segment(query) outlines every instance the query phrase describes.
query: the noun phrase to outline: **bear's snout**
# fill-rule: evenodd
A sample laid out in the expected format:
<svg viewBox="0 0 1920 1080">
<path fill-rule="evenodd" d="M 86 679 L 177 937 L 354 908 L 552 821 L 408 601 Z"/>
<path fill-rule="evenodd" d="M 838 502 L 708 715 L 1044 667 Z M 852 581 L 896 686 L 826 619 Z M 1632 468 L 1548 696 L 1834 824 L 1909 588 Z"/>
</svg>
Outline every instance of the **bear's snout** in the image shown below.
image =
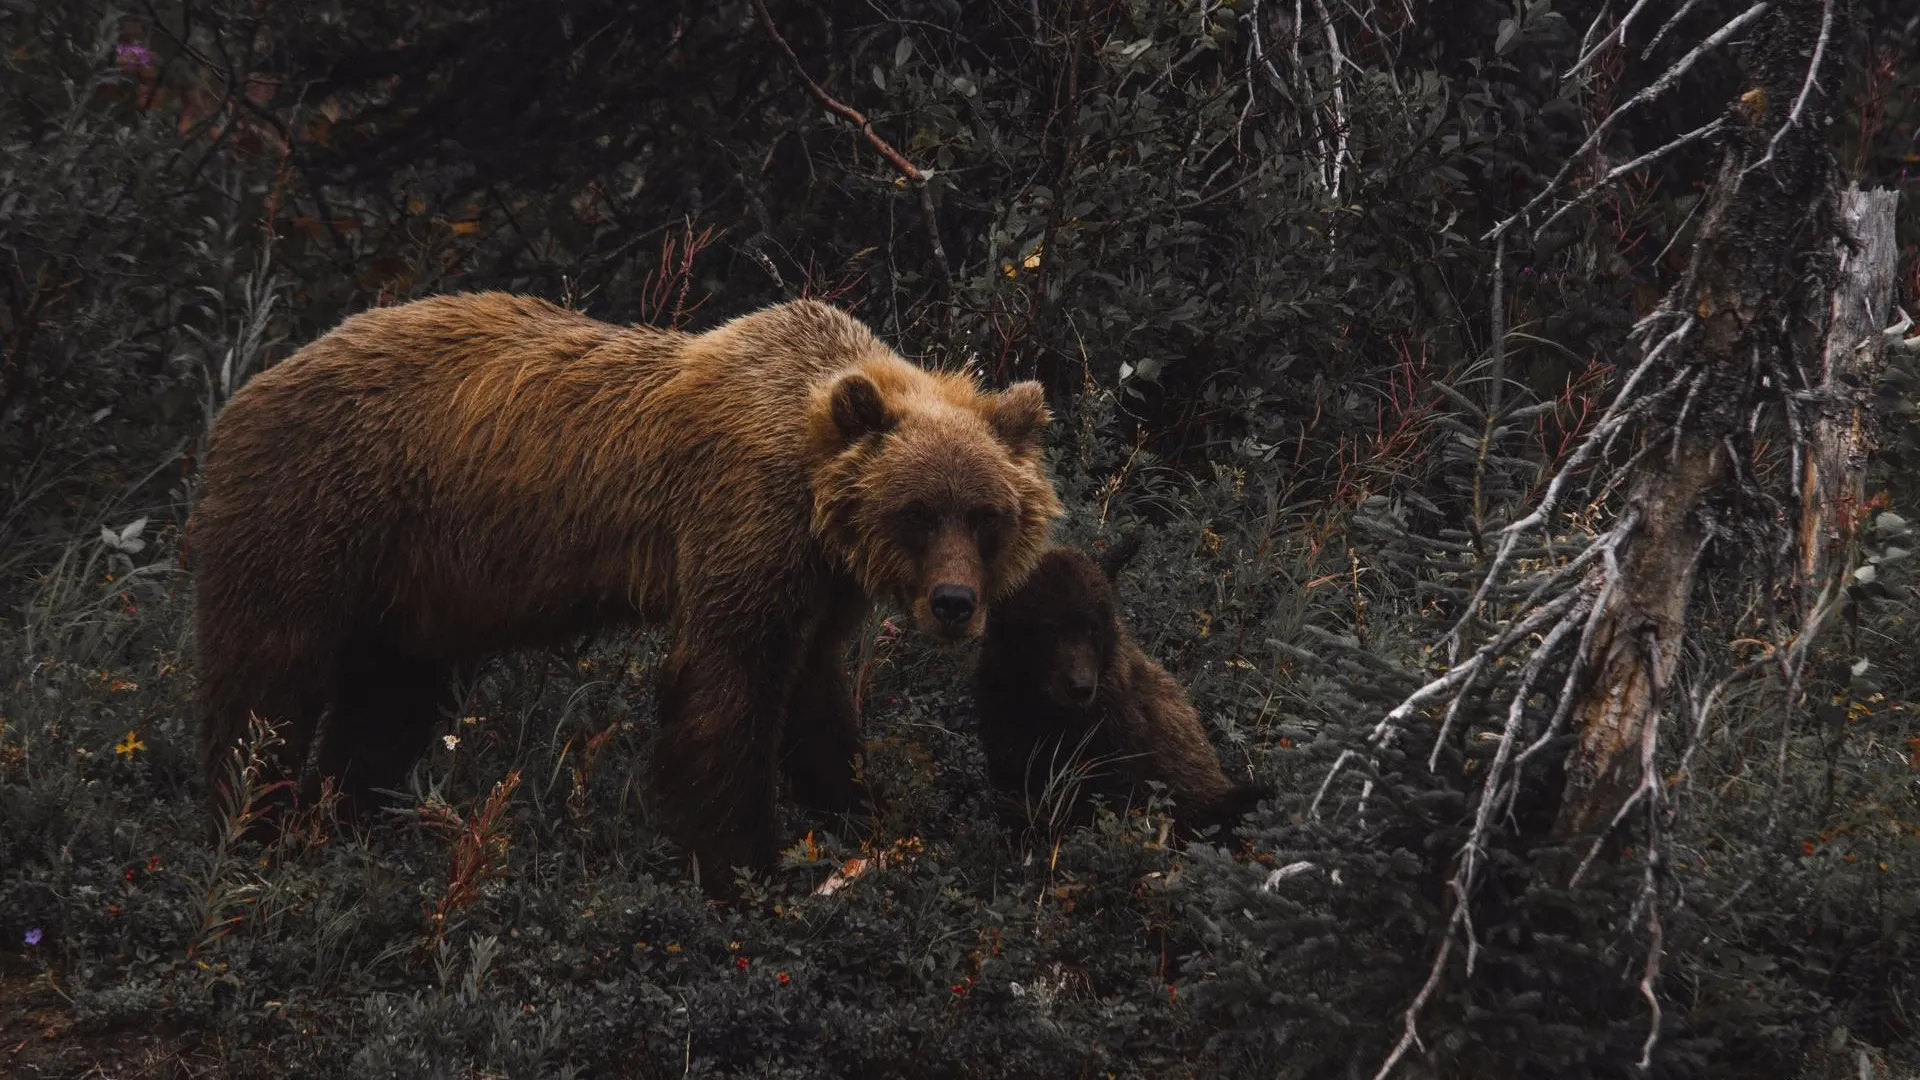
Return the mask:
<svg viewBox="0 0 1920 1080">
<path fill-rule="evenodd" d="M 1062 648 L 1058 654 L 1056 674 L 1050 681 L 1049 692 L 1058 704 L 1072 709 L 1084 709 L 1092 705 L 1099 689 L 1100 666 L 1097 652 L 1091 645 L 1075 642 Z"/>
<path fill-rule="evenodd" d="M 1097 690 L 1098 684 L 1098 675 L 1090 670 L 1076 670 L 1069 673 L 1066 682 L 1066 690 L 1072 703 L 1083 706 L 1091 703 Z"/>
<path fill-rule="evenodd" d="M 942 583 L 932 589 L 929 598 L 929 605 L 932 613 L 943 631 L 953 634 L 964 633 L 977 607 L 977 591 L 973 588 L 964 584 Z"/>
</svg>

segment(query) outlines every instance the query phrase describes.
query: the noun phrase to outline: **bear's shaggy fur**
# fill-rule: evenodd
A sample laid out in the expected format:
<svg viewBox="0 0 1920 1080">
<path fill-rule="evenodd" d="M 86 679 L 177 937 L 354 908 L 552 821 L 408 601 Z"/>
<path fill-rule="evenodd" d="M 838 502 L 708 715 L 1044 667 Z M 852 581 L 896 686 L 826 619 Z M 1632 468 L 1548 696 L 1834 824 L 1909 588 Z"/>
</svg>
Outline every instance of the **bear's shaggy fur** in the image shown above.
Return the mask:
<svg viewBox="0 0 1920 1080">
<path fill-rule="evenodd" d="M 1020 588 L 1001 602 L 989 616 L 977 672 L 976 697 L 982 741 L 1004 820 L 1014 828 L 1036 823 L 1056 827 L 1088 819 L 1091 797 L 1098 794 L 1123 804 L 1144 798 L 1148 781 L 1166 784 L 1181 830 L 1195 835 L 1213 826 L 1229 828 L 1271 791 L 1258 785 L 1232 782 L 1225 776 L 1197 714 L 1178 683 L 1130 639 L 1118 617 L 1113 580 L 1137 547 L 1138 537 L 1128 537 L 1097 562 L 1081 551 L 1059 548 L 1046 553 Z"/>
<path fill-rule="evenodd" d="M 398 784 L 430 740 L 455 670 L 500 649 L 555 643 L 613 623 L 660 623 L 672 632 L 660 688 L 655 793 L 672 833 L 691 851 L 709 886 L 725 894 L 733 866 L 767 867 L 776 859 L 775 790 L 783 770 L 798 801 L 832 811 L 864 801 L 852 767 L 860 739 L 840 651 L 873 599 L 896 601 L 926 630 L 950 642 L 980 635 L 989 609 L 1038 559 L 1060 507 L 1040 460 L 1048 415 L 1038 383 L 987 393 L 966 376 L 930 372 L 903 360 L 850 315 L 813 301 L 778 304 L 699 335 L 607 324 L 536 299 L 485 293 L 444 296 L 359 314 L 248 383 L 217 418 L 188 539 L 196 575 L 202 763 L 213 781 L 252 713 L 286 723 L 277 776 L 298 775 L 324 714 L 314 777 L 335 777 L 350 798 Z"/>
</svg>

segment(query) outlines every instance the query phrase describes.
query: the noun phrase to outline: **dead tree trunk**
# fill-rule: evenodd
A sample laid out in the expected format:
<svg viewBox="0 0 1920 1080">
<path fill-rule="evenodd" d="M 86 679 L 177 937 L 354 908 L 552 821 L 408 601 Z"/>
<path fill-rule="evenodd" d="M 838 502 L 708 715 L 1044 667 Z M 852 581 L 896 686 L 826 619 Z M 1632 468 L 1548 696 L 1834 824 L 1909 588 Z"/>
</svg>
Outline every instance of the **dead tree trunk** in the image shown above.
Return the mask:
<svg viewBox="0 0 1920 1080">
<path fill-rule="evenodd" d="M 1802 582 L 1815 595 L 1825 588 L 1837 554 L 1843 556 L 1864 510 L 1864 471 L 1872 446 L 1868 400 L 1884 364 L 1884 327 L 1892 322 L 1891 309 L 1898 254 L 1895 226 L 1898 192 L 1886 189 L 1864 192 L 1852 187 L 1842 197 L 1839 213 L 1852 245 L 1840 252 L 1839 281 L 1832 297 L 1821 375 L 1821 395 L 1830 404 L 1813 423 L 1803 472 L 1799 570 Z"/>
<path fill-rule="evenodd" d="M 1836 230 L 1833 156 L 1826 139 L 1838 66 L 1832 59 L 1837 0 L 1788 0 L 1774 5 L 1752 26 L 1742 93 L 1730 104 L 1723 135 L 1724 153 L 1686 275 L 1666 297 L 1640 346 L 1652 363 L 1648 383 L 1670 388 L 1645 415 L 1640 437 L 1642 448 L 1623 511 L 1633 523 L 1594 571 L 1590 584 L 1600 597 L 1583 663 L 1588 675 L 1571 712 L 1579 740 L 1570 752 L 1557 832 L 1567 836 L 1592 835 L 1618 820 L 1650 783 L 1658 721 L 1676 667 L 1697 572 L 1710 544 L 1737 545 L 1729 554 L 1749 567 L 1792 551 L 1777 544 L 1788 514 L 1753 478 L 1754 424 L 1766 403 L 1783 400 L 1782 379 L 1797 370 L 1796 350 L 1806 350 L 1806 326 L 1827 290 Z"/>
</svg>

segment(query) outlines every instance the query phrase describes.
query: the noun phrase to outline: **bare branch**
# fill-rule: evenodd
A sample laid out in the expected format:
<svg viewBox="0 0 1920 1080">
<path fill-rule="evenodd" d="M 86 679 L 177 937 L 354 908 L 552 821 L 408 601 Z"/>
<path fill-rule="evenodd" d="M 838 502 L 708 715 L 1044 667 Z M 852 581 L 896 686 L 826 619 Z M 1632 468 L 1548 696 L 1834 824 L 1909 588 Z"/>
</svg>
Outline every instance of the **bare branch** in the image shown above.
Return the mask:
<svg viewBox="0 0 1920 1080">
<path fill-rule="evenodd" d="M 1690 412 L 1698 394 L 1706 383 L 1706 372 L 1697 372 L 1691 380 L 1691 384 L 1673 423 L 1669 425 L 1667 441 L 1670 447 L 1669 464 L 1671 465 L 1676 461 L 1682 442 L 1680 437 L 1686 417 Z"/>
<path fill-rule="evenodd" d="M 1479 860 L 1491 824 L 1498 782 L 1524 716 L 1527 696 L 1560 639 L 1584 618 L 1584 612 L 1559 622 L 1529 660 L 1522 673 L 1521 682 L 1509 707 L 1507 721 L 1494 762 L 1489 766 L 1475 823 L 1460 851 L 1460 857 L 1449 883 L 1455 905 L 1424 984 L 1403 1014 L 1403 1030 L 1400 1040 L 1375 1074 L 1375 1080 L 1388 1077 L 1408 1050 L 1419 1043 L 1417 1019 L 1439 984 L 1454 946 L 1455 934 L 1464 927 L 1468 946 L 1467 971 L 1471 975 L 1478 945 L 1470 921 L 1470 898 Z"/>
<path fill-rule="evenodd" d="M 1657 904 L 1649 903 L 1647 909 L 1649 935 L 1648 952 L 1639 987 L 1650 1008 L 1648 1036 L 1643 1044 L 1643 1052 L 1637 1066 L 1644 1071 L 1651 1067 L 1651 1056 L 1658 1042 L 1663 1013 L 1655 988 L 1660 972 L 1663 949 L 1663 934 Z M 1646 861 L 1646 880 L 1643 888 L 1650 891 L 1655 888 L 1654 852 L 1650 845 Z"/>
<path fill-rule="evenodd" d="M 1472 717 L 1504 705 L 1500 729 L 1477 737 L 1498 742 L 1479 777 L 1478 801 L 1447 886 L 1454 903 L 1422 986 L 1403 1014 L 1402 1033 L 1377 1075 L 1384 1078 L 1421 1044 L 1418 1021 L 1440 988 L 1456 946 L 1471 979 L 1479 949 L 1471 906 L 1515 809 L 1528 764 L 1577 731 L 1554 835 L 1584 837 L 1569 884 L 1585 881 L 1603 847 L 1643 813 L 1646 831 L 1640 890 L 1624 923 L 1647 931 L 1639 989 L 1650 1009 L 1640 1063 L 1649 1065 L 1661 1035 L 1664 892 L 1681 884 L 1668 873 L 1665 833 L 1676 798 L 1659 773 L 1661 741 L 1678 739 L 1667 710 L 1691 706 L 1691 732 L 1674 779 L 1685 779 L 1728 688 L 1761 672 L 1777 671 L 1792 709 L 1810 669 L 1811 643 L 1836 607 L 1844 582 L 1831 579 L 1793 637 L 1676 702 L 1688 651 L 1688 607 L 1709 548 L 1757 522 L 1786 520 L 1780 489 L 1797 484 L 1814 412 L 1828 402 L 1772 327 L 1792 322 L 1792 287 L 1751 284 L 1785 272 L 1776 253 L 1742 242 L 1750 230 L 1820 211 L 1831 188 L 1776 193 L 1740 187 L 1758 142 L 1724 147 L 1716 185 L 1687 214 L 1701 217 L 1687 269 L 1659 306 L 1636 324 L 1628 338 L 1640 356 L 1602 413 L 1523 515 L 1507 523 L 1453 625 L 1441 640 L 1449 662 L 1380 718 L 1366 741 L 1383 748 L 1407 733 L 1415 712 L 1435 721 L 1430 770 Z M 1763 20 L 1778 4 L 1743 1 L 1742 8 L 1601 121 L 1543 190 L 1493 230 L 1496 308 L 1501 302 L 1507 231 L 1521 222 L 1547 231 L 1633 174 L 1692 145 L 1724 140 L 1758 113 L 1785 119 L 1762 161 L 1813 136 L 1832 99 L 1813 93 L 1833 31 L 1832 3 L 1803 3 Z M 1668 97 L 1702 58 L 1763 24 L 1774 46 L 1746 69 L 1775 103 L 1768 113 L 1752 91 L 1721 116 L 1625 163 L 1588 165 L 1589 185 L 1562 198 L 1567 179 L 1633 111 Z M 1620 516 L 1567 561 L 1556 550 L 1563 502 L 1590 498 L 1596 508 L 1618 498 Z M 1590 27 L 1569 78 L 1585 70 L 1651 16 L 1652 4 L 1634 0 L 1616 28 L 1603 32 L 1605 13 Z M 1777 404 L 1783 411 L 1794 477 L 1761 476 L 1750 451 L 1764 442 L 1763 415 Z M 1751 554 L 1771 569 L 1790 553 L 1790 539 L 1777 530 Z M 1339 756 L 1313 800 L 1315 814 L 1341 769 L 1375 752 L 1362 745 Z M 1676 0 L 1647 50 L 1673 30 L 1697 0 Z M 1737 507 L 1708 499 L 1719 484 L 1743 495 Z M 1892 320 L 1869 313 L 1863 325 L 1877 329 Z M 1547 565 L 1522 561 L 1544 546 Z M 1881 336 L 1904 340 L 1906 321 Z"/>
<path fill-rule="evenodd" d="M 1603 119 L 1585 141 L 1566 161 L 1547 185 L 1516 213 L 1501 222 L 1482 237 L 1486 240 L 1493 239 L 1524 218 L 1560 187 L 1577 162 L 1587 157 L 1617 121 L 1634 109 L 1670 91 L 1680 78 L 1705 54 L 1728 40 L 1767 11 L 1770 4 L 1762 0 L 1731 20 L 1685 55 L 1670 69 Z"/>
<path fill-rule="evenodd" d="M 1767 152 L 1763 157 L 1742 171 L 1744 176 L 1772 162 L 1778 144 L 1788 131 L 1798 125 L 1808 98 L 1815 85 L 1829 41 L 1833 19 L 1833 0 L 1824 0 L 1820 31 L 1805 79 L 1787 120 L 1769 141 Z"/>
<path fill-rule="evenodd" d="M 1516 769 L 1556 738 L 1570 714 L 1577 697 L 1575 692 L 1586 669 L 1586 659 L 1589 654 L 1604 612 L 1619 579 L 1617 549 L 1623 539 L 1631 534 L 1638 521 L 1638 515 L 1632 512 L 1595 546 L 1603 552 L 1606 563 L 1606 570 L 1595 601 L 1589 610 L 1581 638 L 1563 684 L 1558 705 L 1546 728 L 1535 742 L 1529 745 L 1515 760 Z"/>
<path fill-rule="evenodd" d="M 1773 645 L 1767 643 L 1765 653 L 1759 658 L 1740 664 L 1704 692 L 1696 691 L 1691 697 L 1690 702 L 1694 723 L 1688 744 L 1682 752 L 1674 774 L 1676 786 L 1688 783 L 1692 758 L 1703 741 L 1710 717 L 1722 696 L 1736 683 L 1746 680 L 1763 671 L 1772 661 Z"/>
<path fill-rule="evenodd" d="M 1883 337 L 1889 346 L 1900 342 L 1908 330 L 1914 326 L 1914 319 L 1902 308 L 1896 307 L 1895 310 L 1899 318 L 1895 324 L 1885 328 L 1881 332 Z"/>
<path fill-rule="evenodd" d="M 796 53 L 775 26 L 763 0 L 754 0 L 754 6 L 763 27 L 769 36 L 789 60 L 796 74 L 810 93 L 826 109 L 851 123 L 864 134 L 873 147 L 909 181 L 919 184 L 926 182 L 927 175 L 897 151 L 875 131 L 867 117 L 857 110 L 835 99 L 807 74 Z"/>
<path fill-rule="evenodd" d="M 1349 125 L 1343 73 L 1349 63 L 1341 47 L 1336 26 L 1322 0 L 1314 0 L 1315 10 L 1322 22 L 1329 49 L 1328 67 L 1331 120 L 1315 122 L 1322 129 L 1309 134 L 1304 115 L 1298 120 L 1301 137 L 1316 143 L 1321 166 L 1321 180 L 1328 193 L 1337 198 L 1348 166 L 1353 162 L 1349 144 Z M 1261 26 L 1261 0 L 1254 0 L 1242 18 L 1250 28 L 1251 54 L 1277 83 L 1284 85 L 1296 81 L 1283 76 L 1266 51 Z M 1290 53 L 1293 70 L 1304 85 L 1307 72 L 1300 55 L 1304 21 L 1304 0 L 1295 0 L 1291 29 Z M 1303 85 L 1304 90 L 1315 91 L 1315 86 Z"/>
<path fill-rule="evenodd" d="M 1456 889 L 1454 913 L 1445 931 L 1427 977 L 1420 990 L 1403 1014 L 1403 1030 L 1401 1038 L 1374 1076 L 1374 1080 L 1385 1080 L 1408 1050 L 1419 1042 L 1417 1023 L 1418 1015 L 1439 985 L 1454 944 L 1454 930 L 1464 919 L 1468 904 L 1467 898 Z"/>
<path fill-rule="evenodd" d="M 1564 73 L 1563 78 L 1571 79 L 1607 48 L 1617 42 L 1624 45 L 1626 33 L 1635 17 L 1646 7 L 1649 0 L 1638 0 L 1622 18 L 1620 22 L 1596 44 L 1586 49 L 1571 67 Z"/>
<path fill-rule="evenodd" d="M 1320 805 L 1335 779 L 1351 759 L 1359 755 L 1351 749 L 1346 749 L 1341 752 L 1323 780 L 1309 806 L 1308 818 L 1318 818 Z"/>
<path fill-rule="evenodd" d="M 1634 398 L 1635 389 L 1660 356 L 1670 347 L 1679 345 L 1695 323 L 1694 316 L 1687 316 L 1674 330 L 1649 350 L 1595 425 L 1583 439 L 1548 486 L 1531 513 L 1502 529 L 1502 542 L 1476 593 L 1453 628 L 1442 638 L 1443 642 L 1453 641 L 1463 632 L 1503 571 L 1521 535 L 1526 531 L 1549 521 L 1557 506 L 1565 485 L 1628 420 L 1647 404 Z"/>
<path fill-rule="evenodd" d="M 1649 58 L 1653 51 L 1672 29 L 1695 7 L 1699 0 L 1686 0 L 1676 12 L 1669 17 L 1644 48 L 1641 55 L 1643 60 Z"/>
<path fill-rule="evenodd" d="M 1611 169 L 1573 200 L 1564 203 L 1540 225 L 1537 231 L 1544 232 L 1568 212 L 1588 204 L 1610 188 L 1618 180 L 1687 145 L 1704 140 L 1718 133 L 1726 124 L 1726 117 L 1720 117 L 1669 142 L 1658 148 Z"/>
<path fill-rule="evenodd" d="M 1571 593 L 1559 598 L 1536 610 L 1487 643 L 1467 661 L 1457 665 L 1446 674 L 1423 687 L 1387 714 L 1375 731 L 1376 738 L 1388 724 L 1404 720 L 1419 705 L 1460 684 L 1467 676 L 1470 669 L 1488 663 L 1498 654 L 1526 635 L 1535 631 L 1559 615 L 1575 601 Z M 1583 552 L 1582 561 L 1588 557 Z"/>
<path fill-rule="evenodd" d="M 1535 611 L 1532 615 L 1482 647 L 1470 660 L 1454 669 L 1458 672 L 1465 668 L 1462 678 L 1455 684 L 1460 688 L 1455 697 L 1454 706 L 1463 698 L 1468 687 L 1479 671 L 1485 670 L 1493 659 L 1523 637 L 1534 632 L 1549 622 L 1583 618 L 1585 613 L 1566 617 L 1567 609 L 1579 606 L 1578 592 L 1569 592 Z M 1575 561 L 1542 584 L 1543 588 L 1562 578 L 1573 566 L 1583 566 L 1604 549 L 1603 544 L 1590 545 Z M 1451 705 L 1428 762 L 1430 770 L 1437 767 L 1439 749 L 1451 731 L 1456 714 Z M 1413 699 L 1409 699 L 1389 714 L 1389 719 L 1403 719 Z M 1535 608 L 1532 599 L 1520 603 L 1523 610 Z M 1549 633 L 1558 633 L 1557 627 Z"/>
<path fill-rule="evenodd" d="M 1344 165 L 1349 159 L 1347 110 L 1342 76 L 1345 63 L 1335 26 L 1322 0 L 1313 0 L 1316 11 L 1322 21 L 1330 52 L 1329 60 L 1331 97 L 1333 116 L 1330 126 L 1331 153 L 1329 157 L 1329 193 L 1337 199 L 1340 193 Z"/>
<path fill-rule="evenodd" d="M 1611 3 L 1603 3 L 1596 11 L 1592 20 L 1582 36 L 1578 50 L 1581 55 L 1587 55 L 1595 34 L 1611 9 Z M 1569 77 L 1575 72 L 1571 67 L 1565 77 Z M 1610 37 L 1613 32 L 1609 30 Z"/>
<path fill-rule="evenodd" d="M 937 222 L 927 184 L 933 174 L 916 166 L 878 134 L 864 114 L 834 98 L 809 76 L 796 53 L 774 24 L 764 0 L 754 0 L 754 8 L 766 33 L 788 59 L 795 73 L 812 96 L 827 110 L 854 125 L 880 155 L 888 161 L 907 181 L 916 186 L 926 230 L 943 282 L 951 282 L 952 273 L 938 230 Z"/>
</svg>

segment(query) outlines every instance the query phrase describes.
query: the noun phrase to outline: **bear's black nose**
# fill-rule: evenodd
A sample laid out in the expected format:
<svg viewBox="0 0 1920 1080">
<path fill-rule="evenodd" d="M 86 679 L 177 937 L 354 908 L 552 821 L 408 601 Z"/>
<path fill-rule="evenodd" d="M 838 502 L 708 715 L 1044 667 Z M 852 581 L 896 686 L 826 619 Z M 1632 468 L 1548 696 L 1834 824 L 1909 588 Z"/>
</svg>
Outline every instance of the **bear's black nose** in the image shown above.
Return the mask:
<svg viewBox="0 0 1920 1080">
<path fill-rule="evenodd" d="M 1097 674 L 1090 672 L 1074 672 L 1067 677 L 1068 689 L 1075 703 L 1083 705 L 1090 703 L 1094 697 L 1097 689 Z"/>
<path fill-rule="evenodd" d="M 950 627 L 958 627 L 970 619 L 976 607 L 976 591 L 966 585 L 942 584 L 934 587 L 930 595 L 930 605 L 932 613 L 938 621 Z"/>
</svg>

